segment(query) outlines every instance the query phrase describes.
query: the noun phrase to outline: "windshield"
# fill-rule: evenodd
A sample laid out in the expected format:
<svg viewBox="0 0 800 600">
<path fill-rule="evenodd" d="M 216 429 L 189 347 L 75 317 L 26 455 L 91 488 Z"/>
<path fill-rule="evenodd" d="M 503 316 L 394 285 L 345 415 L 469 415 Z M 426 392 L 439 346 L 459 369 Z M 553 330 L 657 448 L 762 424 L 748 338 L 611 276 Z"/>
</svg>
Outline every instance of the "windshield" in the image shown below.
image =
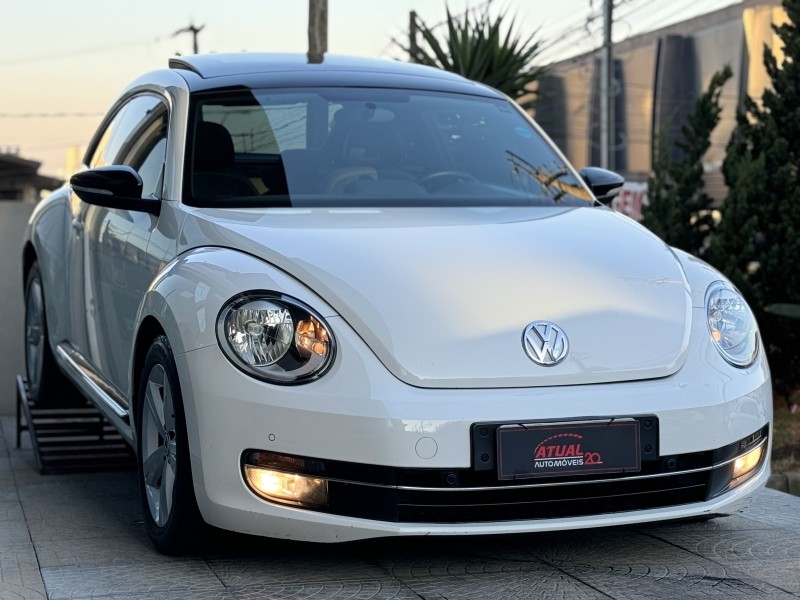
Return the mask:
<svg viewBox="0 0 800 600">
<path fill-rule="evenodd" d="M 584 206 L 593 202 L 566 164 L 536 130 L 507 100 L 428 91 L 362 88 L 307 88 L 291 90 L 252 90 L 196 94 L 193 101 L 184 200 L 191 205 L 223 207 L 262 206 L 337 207 L 366 206 Z"/>
</svg>

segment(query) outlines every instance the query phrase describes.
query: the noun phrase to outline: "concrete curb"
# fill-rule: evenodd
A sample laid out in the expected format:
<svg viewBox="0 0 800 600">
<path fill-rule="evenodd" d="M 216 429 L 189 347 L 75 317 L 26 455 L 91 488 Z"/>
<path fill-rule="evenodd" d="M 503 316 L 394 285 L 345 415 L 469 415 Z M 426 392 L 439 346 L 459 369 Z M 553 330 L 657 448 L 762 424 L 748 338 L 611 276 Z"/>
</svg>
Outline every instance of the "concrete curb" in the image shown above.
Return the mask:
<svg viewBox="0 0 800 600">
<path fill-rule="evenodd" d="M 800 496 L 800 472 L 789 472 L 791 473 L 776 474 L 772 474 L 767 481 L 766 487 L 779 491 L 788 493 L 796 496 Z"/>
</svg>

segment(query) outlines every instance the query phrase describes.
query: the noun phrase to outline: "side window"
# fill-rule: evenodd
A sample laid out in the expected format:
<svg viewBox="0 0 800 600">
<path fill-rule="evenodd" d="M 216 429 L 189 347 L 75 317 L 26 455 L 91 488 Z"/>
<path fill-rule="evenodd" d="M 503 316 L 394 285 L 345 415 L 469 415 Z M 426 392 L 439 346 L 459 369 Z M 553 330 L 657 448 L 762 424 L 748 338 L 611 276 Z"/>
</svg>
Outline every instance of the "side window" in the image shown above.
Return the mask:
<svg viewBox="0 0 800 600">
<path fill-rule="evenodd" d="M 143 180 L 143 195 L 160 195 L 160 184 L 166 153 L 166 141 L 168 118 L 168 109 L 163 100 L 151 95 L 141 95 L 133 98 L 120 109 L 104 131 L 89 160 L 89 167 L 93 168 L 108 165 L 129 165 L 138 171 Z"/>
</svg>

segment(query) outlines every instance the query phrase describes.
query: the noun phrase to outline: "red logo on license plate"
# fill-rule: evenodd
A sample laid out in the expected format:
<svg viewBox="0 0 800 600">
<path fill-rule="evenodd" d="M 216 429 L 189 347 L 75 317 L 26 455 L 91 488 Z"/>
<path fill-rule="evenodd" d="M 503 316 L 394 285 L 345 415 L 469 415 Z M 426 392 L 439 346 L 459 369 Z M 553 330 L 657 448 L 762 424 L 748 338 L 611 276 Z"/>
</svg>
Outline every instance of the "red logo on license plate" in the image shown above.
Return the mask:
<svg viewBox="0 0 800 600">
<path fill-rule="evenodd" d="M 593 451 L 583 452 L 581 448 L 582 434 L 565 432 L 551 436 L 541 441 L 534 449 L 534 468 L 575 467 L 586 465 L 592 465 L 602 464 L 602 459 L 599 453 Z"/>
</svg>

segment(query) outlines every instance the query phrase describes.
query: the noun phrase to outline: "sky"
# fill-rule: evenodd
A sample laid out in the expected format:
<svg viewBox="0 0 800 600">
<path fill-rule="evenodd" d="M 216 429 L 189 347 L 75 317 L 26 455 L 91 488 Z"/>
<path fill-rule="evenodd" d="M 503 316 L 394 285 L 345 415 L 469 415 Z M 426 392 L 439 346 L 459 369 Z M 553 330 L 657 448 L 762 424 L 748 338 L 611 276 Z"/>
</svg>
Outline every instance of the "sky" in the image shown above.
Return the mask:
<svg viewBox="0 0 800 600">
<path fill-rule="evenodd" d="M 192 38 L 189 34 L 172 35 L 190 24 L 205 27 L 198 36 L 200 52 L 219 51 L 306 52 L 308 0 L 0 0 L 0 150 L 19 147 L 21 157 L 42 161 L 41 174 L 62 176 L 66 147 L 87 144 L 102 117 L 124 87 L 143 72 L 166 67 L 168 58 L 178 53 L 190 54 Z M 434 25 L 445 19 L 445 0 L 328 0 L 329 53 L 400 59 L 405 55 L 391 40 L 406 38 L 410 11 L 414 9 L 425 24 Z M 601 0 L 492 0 L 489 10 L 515 17 L 521 35 L 535 32 L 546 46 L 543 63 L 596 49 L 602 40 Z M 732 4 L 736 0 L 615 0 L 615 41 Z M 450 11 L 456 13 L 485 4 L 485 0 L 449 0 Z"/>
</svg>

